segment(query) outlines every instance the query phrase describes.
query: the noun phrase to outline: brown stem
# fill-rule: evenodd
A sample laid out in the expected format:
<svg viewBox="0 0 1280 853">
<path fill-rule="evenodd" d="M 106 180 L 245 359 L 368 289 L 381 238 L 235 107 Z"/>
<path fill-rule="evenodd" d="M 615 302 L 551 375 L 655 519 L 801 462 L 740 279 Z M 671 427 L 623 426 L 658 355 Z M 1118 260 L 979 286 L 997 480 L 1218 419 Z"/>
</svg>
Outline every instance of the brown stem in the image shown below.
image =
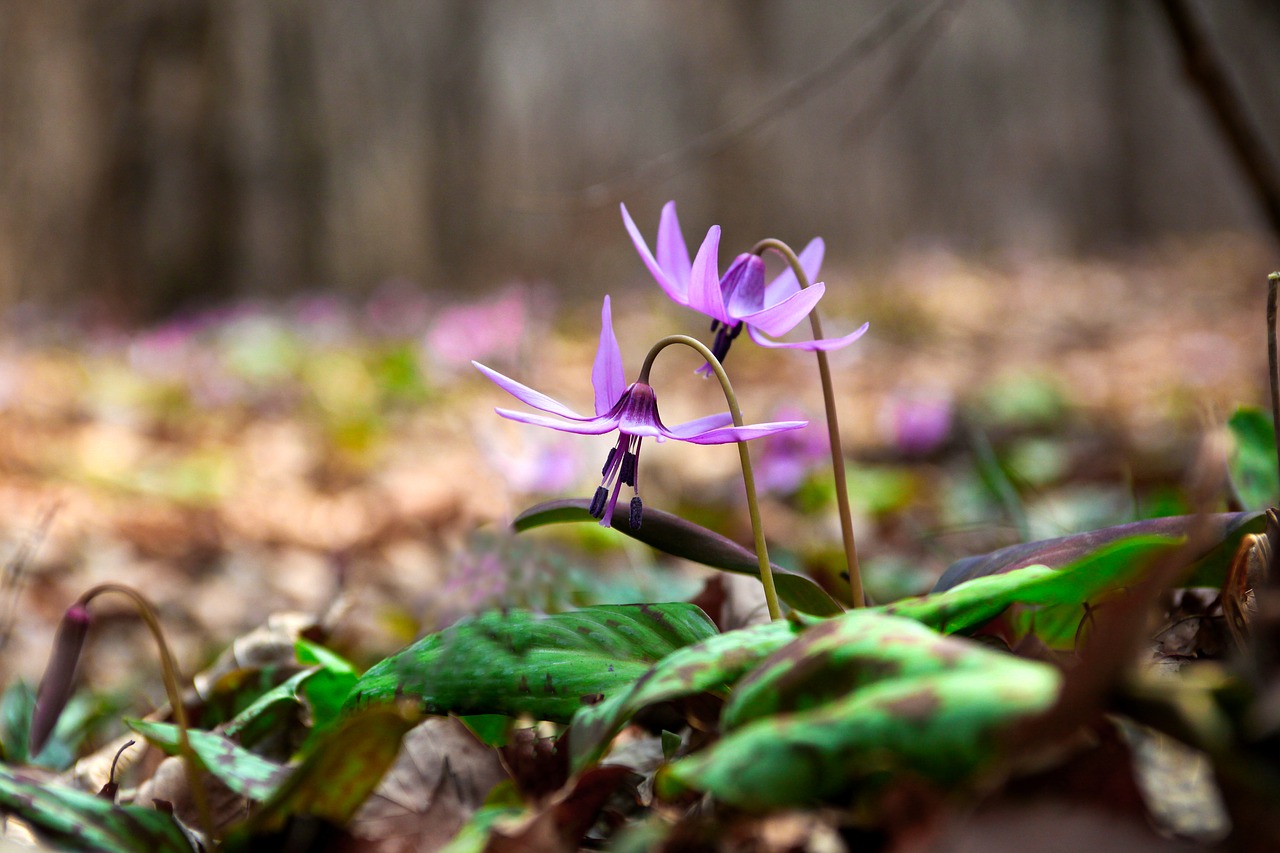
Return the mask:
<svg viewBox="0 0 1280 853">
<path fill-rule="evenodd" d="M 149 601 L 135 590 L 122 584 L 106 583 L 95 586 L 82 595 L 78 603 L 82 606 L 87 606 L 91 600 L 103 593 L 114 592 L 125 596 L 133 603 L 141 618 L 152 634 L 157 646 L 161 660 L 162 676 L 179 734 L 179 747 L 201 828 L 210 843 L 214 840 L 212 815 L 199 774 L 199 766 L 188 736 L 188 719 L 178 683 L 178 669 L 165 638 L 157 616 Z"/>
<path fill-rule="evenodd" d="M 817 359 L 825 407 L 836 495 L 846 561 L 852 608 L 864 607 L 864 594 L 852 523 L 844 455 L 841 441 L 833 387 L 827 354 L 824 350 L 815 350 Z M 769 238 L 756 243 L 751 252 L 758 255 L 772 249 L 784 258 L 796 276 L 802 289 L 809 287 L 808 277 L 791 247 L 780 240 Z M 824 337 L 817 309 L 813 308 L 809 315 L 812 333 L 816 341 Z"/>
</svg>

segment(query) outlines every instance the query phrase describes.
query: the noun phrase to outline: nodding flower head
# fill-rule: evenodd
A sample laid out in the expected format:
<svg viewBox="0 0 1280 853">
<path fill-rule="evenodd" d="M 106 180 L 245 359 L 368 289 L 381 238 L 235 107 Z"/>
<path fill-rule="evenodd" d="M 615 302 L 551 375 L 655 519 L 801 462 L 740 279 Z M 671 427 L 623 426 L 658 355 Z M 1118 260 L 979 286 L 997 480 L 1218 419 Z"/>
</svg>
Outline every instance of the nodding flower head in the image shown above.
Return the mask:
<svg viewBox="0 0 1280 853">
<path fill-rule="evenodd" d="M 631 529 L 639 529 L 643 510 L 638 487 L 638 468 L 641 445 L 645 438 L 653 438 L 659 442 L 672 439 L 698 444 L 721 444 L 751 439 L 806 426 L 808 421 L 790 421 L 734 426 L 729 412 L 722 412 L 672 427 L 663 424 L 658 411 L 655 390 L 645 382 L 625 383 L 620 350 L 612 326 L 610 301 L 607 295 L 603 303 L 600 341 L 592 373 L 596 416 L 589 417 L 578 414 L 563 404 L 481 364 L 472 362 L 483 374 L 523 403 L 548 414 L 544 415 L 497 408 L 497 414 L 515 421 L 579 434 L 598 435 L 616 431 L 620 434 L 602 469 L 602 481 L 591 502 L 590 511 L 606 527 L 610 526 L 622 486 L 630 486 L 633 491 L 628 520 Z"/>
<path fill-rule="evenodd" d="M 654 255 L 623 204 L 621 208 L 625 226 L 646 267 L 669 296 L 678 303 L 712 317 L 711 331 L 716 335 L 711 350 L 721 361 L 744 326 L 753 340 L 762 347 L 813 350 L 835 350 L 851 344 L 866 332 L 868 324 L 843 337 L 789 342 L 772 340 L 789 332 L 812 311 L 826 291 L 822 281 L 802 289 L 794 272 L 788 268 L 766 285 L 763 261 L 755 254 L 739 255 L 721 278 L 718 271 L 719 225 L 711 227 L 692 262 L 680 228 L 673 201 L 663 206 Z M 815 279 L 820 269 L 825 248 L 822 238 L 814 238 L 797 257 L 809 280 Z M 698 372 L 710 375 L 709 365 Z"/>
</svg>

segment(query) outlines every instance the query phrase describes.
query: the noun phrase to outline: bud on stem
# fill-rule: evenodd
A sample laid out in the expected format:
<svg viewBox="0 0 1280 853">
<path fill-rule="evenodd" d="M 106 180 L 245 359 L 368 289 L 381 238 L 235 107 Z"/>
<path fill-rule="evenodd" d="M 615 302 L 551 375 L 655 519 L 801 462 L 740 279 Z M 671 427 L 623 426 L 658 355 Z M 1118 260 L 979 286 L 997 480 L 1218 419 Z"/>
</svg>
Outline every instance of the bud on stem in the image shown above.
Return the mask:
<svg viewBox="0 0 1280 853">
<path fill-rule="evenodd" d="M 75 677 L 90 625 L 90 615 L 83 603 L 78 602 L 67 610 L 59 624 L 49 662 L 39 685 L 29 736 L 29 754 L 34 757 L 42 750 L 74 690 Z"/>
</svg>

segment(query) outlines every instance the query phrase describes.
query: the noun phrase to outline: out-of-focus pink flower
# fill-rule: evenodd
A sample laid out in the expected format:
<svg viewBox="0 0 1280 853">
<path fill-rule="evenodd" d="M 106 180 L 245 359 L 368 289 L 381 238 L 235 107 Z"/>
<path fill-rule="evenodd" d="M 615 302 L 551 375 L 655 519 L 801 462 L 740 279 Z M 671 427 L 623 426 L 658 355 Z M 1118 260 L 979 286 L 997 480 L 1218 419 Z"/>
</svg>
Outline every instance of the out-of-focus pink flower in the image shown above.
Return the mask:
<svg viewBox="0 0 1280 853">
<path fill-rule="evenodd" d="M 491 299 L 453 306 L 440 312 L 425 336 L 424 342 L 429 358 L 448 368 L 459 368 L 474 360 L 482 359 L 499 362 L 514 362 L 530 323 L 529 293 L 526 287 L 516 285 L 506 289 Z"/>
<path fill-rule="evenodd" d="M 431 313 L 430 301 L 419 285 L 405 278 L 393 278 L 381 283 L 365 305 L 365 322 L 369 330 L 376 336 L 392 338 L 416 338 L 429 324 Z"/>
<path fill-rule="evenodd" d="M 888 402 L 881 420 L 894 446 L 902 453 L 909 456 L 924 456 L 934 451 L 946 441 L 952 430 L 954 411 L 951 397 L 944 393 L 911 392 L 897 397 Z"/>
<path fill-rule="evenodd" d="M 757 481 L 762 488 L 768 491 L 786 494 L 795 492 L 814 469 L 824 464 L 829 458 L 829 441 L 826 432 L 817 428 L 778 433 L 761 441 L 761 448 L 755 463 Z M 780 420 L 794 420 L 804 418 L 804 413 L 790 407 L 781 407 L 775 411 L 775 417 Z"/>
<path fill-rule="evenodd" d="M 513 442 L 512 437 L 482 434 L 481 446 L 490 462 L 506 481 L 511 490 L 520 493 L 558 493 L 569 489 L 579 478 L 583 465 L 580 446 L 563 436 L 531 431 L 521 432 L 521 439 Z"/>
</svg>

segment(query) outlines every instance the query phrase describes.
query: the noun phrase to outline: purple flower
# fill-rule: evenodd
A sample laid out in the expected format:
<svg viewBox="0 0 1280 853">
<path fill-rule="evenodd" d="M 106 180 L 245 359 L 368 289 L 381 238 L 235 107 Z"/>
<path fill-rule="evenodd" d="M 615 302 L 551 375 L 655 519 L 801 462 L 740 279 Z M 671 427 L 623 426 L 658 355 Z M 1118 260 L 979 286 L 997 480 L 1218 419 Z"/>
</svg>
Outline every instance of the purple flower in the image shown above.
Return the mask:
<svg viewBox="0 0 1280 853">
<path fill-rule="evenodd" d="M 612 327 L 610 301 L 607 295 L 603 302 L 601 335 L 592 373 L 596 415 L 592 417 L 581 416 L 563 404 L 477 362 L 472 362 L 482 373 L 517 399 L 553 417 L 498 408 L 496 413 L 511 420 L 577 434 L 598 435 L 618 430 L 618 441 L 609 453 L 602 470 L 602 481 L 593 498 L 590 511 L 606 527 L 610 526 L 622 484 L 633 488 L 629 522 L 632 530 L 640 527 L 642 504 L 638 494 L 638 460 L 643 439 L 653 438 L 660 442 L 670 438 L 697 444 L 721 444 L 756 438 L 807 426 L 807 421 L 791 421 L 733 426 L 731 414 L 723 412 L 671 427 L 664 426 L 660 418 L 653 388 L 641 380 L 626 386 L 619 345 Z"/>
<path fill-rule="evenodd" d="M 831 351 L 851 344 L 866 332 L 868 324 L 841 338 L 787 342 L 771 340 L 789 332 L 812 311 L 825 292 L 825 285 L 819 281 L 802 290 L 793 271 L 789 268 L 765 285 L 765 264 L 759 256 L 748 253 L 737 256 L 722 278 L 718 271 L 719 225 L 711 227 L 692 262 L 683 237 L 673 201 L 663 206 L 654 257 L 623 203 L 621 210 L 625 225 L 640 256 L 663 290 L 676 302 L 712 317 L 711 329 L 716 335 L 711 351 L 721 361 L 744 325 L 754 342 L 765 347 Z M 825 247 L 821 238 L 814 238 L 797 257 L 811 282 L 820 269 Z"/>
</svg>

